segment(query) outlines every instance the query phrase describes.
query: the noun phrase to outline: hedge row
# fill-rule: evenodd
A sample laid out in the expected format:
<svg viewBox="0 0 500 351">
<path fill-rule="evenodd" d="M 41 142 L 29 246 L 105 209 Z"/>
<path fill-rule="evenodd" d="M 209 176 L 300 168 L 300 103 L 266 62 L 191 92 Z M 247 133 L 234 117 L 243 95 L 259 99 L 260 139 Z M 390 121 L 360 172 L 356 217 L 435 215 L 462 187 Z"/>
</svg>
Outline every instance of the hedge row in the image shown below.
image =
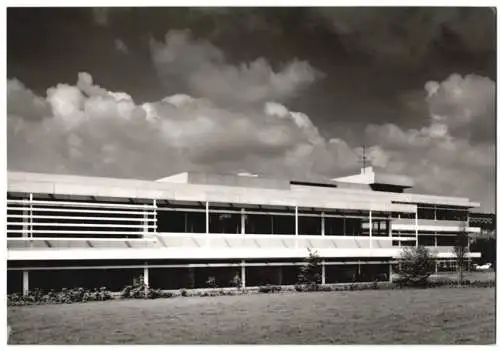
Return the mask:
<svg viewBox="0 0 500 351">
<path fill-rule="evenodd" d="M 94 290 L 80 288 L 70 289 L 63 289 L 57 292 L 53 290 L 46 292 L 37 289 L 30 291 L 25 295 L 15 293 L 7 295 L 7 304 L 10 306 L 17 306 L 37 304 L 66 304 L 93 301 L 103 301 L 113 299 L 111 292 L 105 287 L 101 287 L 100 289 L 92 289 Z"/>
<path fill-rule="evenodd" d="M 183 289 L 177 292 L 165 291 L 149 288 L 143 284 L 138 286 L 127 286 L 120 294 L 120 299 L 147 299 L 196 296 L 205 297 L 215 296 L 238 295 L 247 294 L 254 291 L 258 293 L 274 293 L 294 291 L 303 292 L 320 291 L 351 291 L 374 290 L 382 289 L 387 290 L 406 288 L 412 288 L 397 282 L 392 283 L 388 282 L 373 282 L 371 283 L 356 283 L 337 285 L 303 284 L 298 284 L 292 287 L 269 285 L 261 286 L 256 289 L 219 289 L 189 290 Z M 63 289 L 58 292 L 52 290 L 46 293 L 39 290 L 30 291 L 26 296 L 14 293 L 7 296 L 7 300 L 8 306 L 17 306 L 39 304 L 56 304 L 85 303 L 91 301 L 103 301 L 113 299 L 113 294 L 105 287 L 92 290 L 80 288 L 70 289 Z M 495 281 L 491 280 L 485 281 L 474 281 L 464 280 L 462 287 L 471 288 L 484 288 L 495 287 Z M 447 287 L 454 288 L 458 287 L 457 281 L 449 280 L 428 281 L 425 286 L 419 286 L 425 288 Z"/>
</svg>

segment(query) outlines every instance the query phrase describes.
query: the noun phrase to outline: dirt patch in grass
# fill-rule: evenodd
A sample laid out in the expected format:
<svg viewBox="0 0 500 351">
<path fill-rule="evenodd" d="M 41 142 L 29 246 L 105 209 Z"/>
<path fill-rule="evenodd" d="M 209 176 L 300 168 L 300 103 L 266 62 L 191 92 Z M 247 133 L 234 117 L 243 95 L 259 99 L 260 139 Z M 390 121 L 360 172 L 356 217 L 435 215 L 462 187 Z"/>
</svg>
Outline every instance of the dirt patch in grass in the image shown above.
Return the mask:
<svg viewBox="0 0 500 351">
<path fill-rule="evenodd" d="M 66 305 L 45 305 L 8 308 L 8 321 L 12 328 L 10 343 L 17 344 L 491 344 L 495 343 L 495 290 L 491 288 L 460 289 L 394 290 L 339 292 L 260 294 L 243 296 L 193 297 L 152 300 L 129 300 Z"/>
</svg>

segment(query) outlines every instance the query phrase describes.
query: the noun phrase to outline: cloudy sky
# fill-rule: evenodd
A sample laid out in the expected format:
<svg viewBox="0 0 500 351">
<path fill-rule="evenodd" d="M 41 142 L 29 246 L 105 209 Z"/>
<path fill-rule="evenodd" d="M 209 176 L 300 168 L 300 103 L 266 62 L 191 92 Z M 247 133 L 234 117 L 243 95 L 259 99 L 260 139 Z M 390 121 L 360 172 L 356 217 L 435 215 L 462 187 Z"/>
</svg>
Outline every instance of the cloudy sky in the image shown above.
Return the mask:
<svg viewBox="0 0 500 351">
<path fill-rule="evenodd" d="M 249 8 L 21 9 L 7 10 L 7 155 L 8 170 L 14 170 L 152 179 L 187 170 L 201 170 L 222 173 L 248 172 L 288 178 L 332 178 L 358 171 L 360 147 L 365 144 L 372 164 L 381 171 L 411 175 L 417 184 L 413 191 L 468 197 L 482 203 L 484 212 L 494 210 L 496 33 L 496 15 L 490 8 Z"/>
</svg>

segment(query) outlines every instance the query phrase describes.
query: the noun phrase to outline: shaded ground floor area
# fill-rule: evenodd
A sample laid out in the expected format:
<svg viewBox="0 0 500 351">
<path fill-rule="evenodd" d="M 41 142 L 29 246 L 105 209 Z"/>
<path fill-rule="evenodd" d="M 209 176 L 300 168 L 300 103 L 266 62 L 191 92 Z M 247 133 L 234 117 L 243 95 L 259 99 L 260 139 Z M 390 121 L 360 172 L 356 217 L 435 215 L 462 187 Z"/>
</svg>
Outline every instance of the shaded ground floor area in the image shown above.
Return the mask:
<svg viewBox="0 0 500 351">
<path fill-rule="evenodd" d="M 122 300 L 64 305 L 39 305 L 7 308 L 8 322 L 12 328 L 10 343 L 15 344 L 495 344 L 495 288 L 437 289 L 372 290 L 345 292 L 333 292 L 258 294 L 210 297 L 183 297 L 153 300 Z"/>
<path fill-rule="evenodd" d="M 104 287 L 112 291 L 120 291 L 126 286 L 132 284 L 133 280 L 141 276 L 150 287 L 169 290 L 217 287 L 233 287 L 239 281 L 242 287 L 250 287 L 266 285 L 293 285 L 297 283 L 301 268 L 304 264 L 304 259 L 284 259 L 278 260 L 185 261 L 179 260 L 134 261 L 130 260 L 122 261 L 56 261 L 8 262 L 7 285 L 8 294 L 37 289 L 44 290 L 81 287 L 90 289 Z M 359 258 L 346 260 L 325 259 L 317 269 L 323 284 L 382 281 L 389 281 L 391 276 L 391 263 L 389 257 L 385 260 L 363 259 Z"/>
</svg>

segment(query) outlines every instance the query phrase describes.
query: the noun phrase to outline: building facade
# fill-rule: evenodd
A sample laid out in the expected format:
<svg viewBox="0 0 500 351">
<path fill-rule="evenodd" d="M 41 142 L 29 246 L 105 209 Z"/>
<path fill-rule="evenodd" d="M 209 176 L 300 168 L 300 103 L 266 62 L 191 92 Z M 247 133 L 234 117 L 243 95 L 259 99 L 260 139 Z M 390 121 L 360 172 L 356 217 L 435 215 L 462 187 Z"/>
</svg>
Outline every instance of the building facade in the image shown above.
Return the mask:
<svg viewBox="0 0 500 351">
<path fill-rule="evenodd" d="M 358 281 L 390 280 L 394 263 L 404 246 L 424 245 L 432 248 L 441 262 L 452 262 L 455 234 L 462 230 L 472 233 L 480 230 L 469 225 L 469 210 L 480 205 L 463 198 L 415 194 L 404 192 L 413 186 L 412 180 L 402 176 L 375 173 L 371 168 L 366 168 L 358 175 L 319 182 L 270 179 L 247 174 L 233 175 L 214 175 L 189 172 L 151 181 L 12 172 L 8 172 L 7 204 L 8 292 L 18 292 L 33 289 L 54 289 L 77 287 L 107 287 L 118 292 L 134 278 L 141 274 L 149 286 L 162 289 L 199 288 L 206 287 L 208 278 L 213 277 L 219 286 L 229 286 L 236 275 L 246 287 L 273 284 L 287 285 L 296 283 L 299 268 L 312 248 L 322 259 L 322 283 L 344 283 Z M 471 252 L 469 257 L 479 257 L 479 253 Z"/>
</svg>

